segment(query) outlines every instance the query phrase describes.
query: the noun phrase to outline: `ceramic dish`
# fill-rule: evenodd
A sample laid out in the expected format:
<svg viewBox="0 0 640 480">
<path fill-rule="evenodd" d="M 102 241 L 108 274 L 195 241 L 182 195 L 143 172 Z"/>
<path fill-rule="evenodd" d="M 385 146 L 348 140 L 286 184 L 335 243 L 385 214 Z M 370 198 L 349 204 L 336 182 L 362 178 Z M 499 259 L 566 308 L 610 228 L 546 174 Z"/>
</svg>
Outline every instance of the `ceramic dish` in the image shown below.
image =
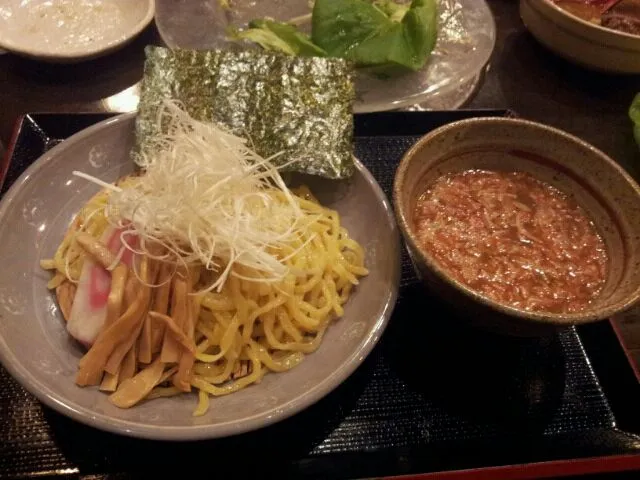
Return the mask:
<svg viewBox="0 0 640 480">
<path fill-rule="evenodd" d="M 403 157 L 395 177 L 393 198 L 400 227 L 417 270 L 425 285 L 464 313 L 465 317 L 480 326 L 506 333 L 524 336 L 551 333 L 557 328 L 603 320 L 630 308 L 640 297 L 640 188 L 627 173 L 605 154 L 579 139 L 554 128 L 528 121 L 516 119 L 477 118 L 453 123 L 437 129 L 420 139 Z M 580 312 L 567 314 L 527 311 L 501 304 L 475 292 L 450 276 L 429 253 L 420 247 L 413 218 L 416 201 L 429 185 L 442 175 L 469 169 L 524 171 L 566 193 L 587 211 L 606 245 L 609 257 L 607 280 L 600 294 Z"/>
<path fill-rule="evenodd" d="M 640 73 L 640 36 L 622 32 L 600 26 L 582 19 L 562 9 L 548 0 L 520 0 L 520 14 L 526 27 L 538 41 L 557 54 L 568 60 L 583 66 L 597 70 L 615 73 L 636 74 Z"/>
<path fill-rule="evenodd" d="M 0 360 L 10 373 L 45 404 L 74 419 L 99 428 L 126 435 L 165 440 L 187 440 L 220 437 L 256 429 L 287 417 L 315 402 L 345 380 L 367 356 L 382 334 L 395 304 L 399 281 L 400 254 L 399 237 L 390 206 L 379 186 L 368 171 L 360 163 L 353 178 L 346 183 L 311 179 L 307 183 L 322 203 L 338 210 L 344 224 L 365 249 L 370 275 L 363 279 L 345 307 L 345 316 L 329 328 L 319 350 L 309 356 L 297 367 L 285 373 L 266 375 L 261 383 L 228 396 L 213 399 L 208 413 L 202 417 L 191 416 L 198 397 L 187 395 L 150 401 L 127 410 L 117 409 L 98 388 L 79 388 L 73 382 L 83 350 L 68 335 L 54 298 L 45 287 L 50 274 L 39 269 L 39 259 L 52 255 L 72 218 L 97 189 L 94 185 L 72 175 L 72 171 L 81 170 L 107 181 L 113 181 L 133 169 L 127 155 L 133 143 L 134 114 L 125 114 L 93 126 L 64 141 L 30 166 L 5 195 L 0 205 L 0 255 L 3 260 L 3 274 L 0 279 Z M 379 221 L 372 222 L 360 212 L 363 207 Z"/>
<path fill-rule="evenodd" d="M 427 66 L 419 72 L 406 75 L 390 81 L 382 80 L 363 74 L 359 76 L 356 83 L 357 97 L 354 109 L 358 113 L 398 109 L 420 103 L 425 107 L 430 100 L 436 102 L 472 81 L 486 64 L 493 50 L 496 36 L 494 20 L 490 10 L 484 0 L 439 0 L 440 5 L 439 34 L 436 47 Z M 228 46 L 226 31 L 229 26 L 243 26 L 253 19 L 267 16 L 284 21 L 309 12 L 309 2 L 305 0 L 294 0 L 286 2 L 277 0 L 261 1 L 237 0 L 232 2 L 233 8 L 229 11 L 222 9 L 220 0 L 157 0 L 156 24 L 163 39 L 171 48 L 208 49 Z M 453 98 L 450 103 L 456 104 Z"/>
<path fill-rule="evenodd" d="M 0 47 L 19 55 L 56 63 L 71 63 L 89 59 L 104 55 L 124 46 L 142 31 L 153 19 L 155 11 L 155 0 L 99 0 L 95 1 L 83 0 L 58 0 L 54 2 L 41 0 L 5 0 L 0 7 Z"/>
</svg>

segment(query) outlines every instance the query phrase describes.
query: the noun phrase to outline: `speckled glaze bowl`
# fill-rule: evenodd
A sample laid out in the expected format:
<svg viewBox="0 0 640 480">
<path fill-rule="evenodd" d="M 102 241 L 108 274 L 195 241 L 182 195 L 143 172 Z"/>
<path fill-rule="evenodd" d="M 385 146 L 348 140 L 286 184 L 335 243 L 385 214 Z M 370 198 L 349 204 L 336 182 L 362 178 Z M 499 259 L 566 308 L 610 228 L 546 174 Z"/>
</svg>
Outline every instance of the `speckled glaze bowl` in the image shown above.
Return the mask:
<svg viewBox="0 0 640 480">
<path fill-rule="evenodd" d="M 395 175 L 393 198 L 397 219 L 417 272 L 428 289 L 448 302 L 473 324 L 510 335 L 527 336 L 548 334 L 559 328 L 602 320 L 631 307 L 640 298 L 640 188 L 628 174 L 605 154 L 579 139 L 557 129 L 525 120 L 498 118 L 477 118 L 448 124 L 422 137 L 403 157 Z M 503 305 L 480 295 L 449 276 L 418 243 L 415 231 L 413 214 L 416 200 L 432 182 L 444 174 L 474 168 L 527 172 L 552 185 L 574 198 L 590 215 L 606 244 L 610 259 L 608 279 L 602 292 L 583 312 L 570 314 L 533 313 Z"/>
<path fill-rule="evenodd" d="M 560 56 L 572 62 L 591 69 L 613 73 L 626 74 L 640 74 L 640 35 L 634 35 L 604 27 L 582 19 L 559 7 L 549 0 L 520 0 L 520 14 L 524 24 L 534 37 L 542 44 Z"/>
</svg>

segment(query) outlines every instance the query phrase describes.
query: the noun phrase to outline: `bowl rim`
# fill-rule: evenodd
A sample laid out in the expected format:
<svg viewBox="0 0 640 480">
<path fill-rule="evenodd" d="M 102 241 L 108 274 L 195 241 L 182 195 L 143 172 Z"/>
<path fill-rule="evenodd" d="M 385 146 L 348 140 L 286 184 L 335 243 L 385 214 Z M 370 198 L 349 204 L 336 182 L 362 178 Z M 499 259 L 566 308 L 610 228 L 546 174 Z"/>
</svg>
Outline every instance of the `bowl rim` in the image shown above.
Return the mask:
<svg viewBox="0 0 640 480">
<path fill-rule="evenodd" d="M 71 53 L 67 52 L 50 52 L 29 44 L 20 41 L 16 42 L 14 37 L 0 35 L 0 48 L 12 53 L 18 55 L 50 61 L 66 61 L 88 59 L 95 58 L 113 51 L 131 41 L 149 25 L 155 16 L 155 0 L 141 0 L 146 2 L 146 10 L 144 16 L 131 28 L 123 32 L 122 36 L 115 41 L 92 48 L 88 48 Z"/>
<path fill-rule="evenodd" d="M 50 408 L 74 420 L 94 428 L 124 436 L 163 441 L 182 441 L 205 440 L 232 436 L 263 428 L 286 419 L 318 402 L 350 377 L 368 357 L 380 340 L 389 322 L 398 298 L 401 270 L 401 239 L 390 202 L 380 185 L 366 167 L 355 157 L 356 169 L 372 189 L 376 197 L 383 207 L 395 246 L 395 252 L 390 252 L 395 258 L 393 273 L 389 283 L 391 287 L 382 304 L 379 317 L 373 322 L 357 346 L 331 374 L 296 396 L 290 397 L 280 406 L 267 409 L 240 420 L 229 420 L 224 422 L 198 425 L 172 426 L 160 426 L 139 421 L 115 418 L 105 413 L 99 413 L 86 406 L 81 405 L 71 398 L 55 391 L 42 383 L 9 347 L 7 340 L 0 334 L 0 364 L 28 391 Z M 96 132 L 127 122 L 132 122 L 138 112 L 131 112 L 117 115 L 94 124 L 76 133 L 35 160 L 15 181 L 0 200 L 0 220 L 15 206 L 15 197 L 27 182 L 47 168 L 49 161 L 71 146 L 92 137 Z M 102 394 L 96 390 L 95 395 Z"/>
<path fill-rule="evenodd" d="M 404 239 L 410 247 L 436 276 L 439 280 L 456 290 L 469 300 L 482 304 L 499 313 L 506 314 L 524 321 L 557 326 L 570 326 L 600 321 L 627 310 L 640 300 L 640 284 L 622 300 L 591 312 L 557 313 L 538 311 L 527 311 L 501 303 L 479 293 L 451 277 L 425 249 L 419 246 L 403 197 L 406 174 L 408 167 L 421 149 L 437 137 L 470 125 L 489 124 L 515 127 L 522 126 L 535 129 L 545 134 L 556 135 L 587 150 L 614 169 L 621 178 L 626 181 L 635 193 L 636 197 L 640 198 L 640 187 L 628 172 L 603 152 L 580 138 L 557 128 L 534 121 L 518 118 L 477 117 L 453 122 L 433 130 L 420 138 L 403 156 L 396 171 L 393 186 L 393 203 L 399 227 Z"/>
<path fill-rule="evenodd" d="M 570 12 L 559 7 L 556 3 L 551 0 L 541 0 L 541 5 L 546 5 L 554 11 L 555 13 L 564 17 L 568 20 L 572 21 L 576 24 L 582 25 L 585 29 L 591 29 L 613 37 L 623 38 L 640 43 L 640 34 L 632 34 L 602 26 L 585 20 Z M 539 2 L 536 0 L 520 0 L 523 1 L 528 1 L 534 3 L 534 4 Z"/>
</svg>

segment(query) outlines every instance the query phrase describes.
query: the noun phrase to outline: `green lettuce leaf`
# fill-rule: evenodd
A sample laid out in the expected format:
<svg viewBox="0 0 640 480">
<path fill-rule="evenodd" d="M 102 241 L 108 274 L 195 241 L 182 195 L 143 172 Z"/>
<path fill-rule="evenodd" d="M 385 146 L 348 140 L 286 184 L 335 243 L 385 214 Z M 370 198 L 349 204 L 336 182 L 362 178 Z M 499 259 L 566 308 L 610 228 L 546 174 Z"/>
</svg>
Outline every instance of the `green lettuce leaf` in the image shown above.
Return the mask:
<svg viewBox="0 0 640 480">
<path fill-rule="evenodd" d="M 374 5 L 382 10 L 391 20 L 396 22 L 400 22 L 409 9 L 409 4 L 400 4 L 396 3 L 392 0 L 374 0 Z"/>
<path fill-rule="evenodd" d="M 356 66 L 365 68 L 382 75 L 389 75 L 420 70 L 426 63 L 435 45 L 437 34 L 437 0 L 414 0 L 401 18 L 388 2 L 380 6 L 364 0 L 316 0 L 312 16 L 312 41 L 332 56 L 342 57 L 353 61 Z"/>
<path fill-rule="evenodd" d="M 246 30 L 239 31 L 232 35 L 233 38 L 248 40 L 256 43 L 266 50 L 277 51 L 290 55 L 301 56 L 314 56 L 323 57 L 327 56 L 326 52 L 321 48 L 312 43 L 308 35 L 301 32 L 294 26 L 286 23 L 266 19 L 252 20 Z"/>
<path fill-rule="evenodd" d="M 426 63 L 436 43 L 437 31 L 437 0 L 414 0 L 409 4 L 385 0 L 316 0 L 311 14 L 312 30 L 311 37 L 301 32 L 293 25 L 267 19 L 253 20 L 245 30 L 234 32 L 230 37 L 258 43 L 263 49 L 298 56 L 339 57 L 352 61 L 356 66 L 382 76 L 387 76 L 420 70 Z"/>
<path fill-rule="evenodd" d="M 629 110 L 629 115 L 631 119 L 634 123 L 634 136 L 637 143 L 640 148 L 640 92 L 635 97 Z"/>
</svg>

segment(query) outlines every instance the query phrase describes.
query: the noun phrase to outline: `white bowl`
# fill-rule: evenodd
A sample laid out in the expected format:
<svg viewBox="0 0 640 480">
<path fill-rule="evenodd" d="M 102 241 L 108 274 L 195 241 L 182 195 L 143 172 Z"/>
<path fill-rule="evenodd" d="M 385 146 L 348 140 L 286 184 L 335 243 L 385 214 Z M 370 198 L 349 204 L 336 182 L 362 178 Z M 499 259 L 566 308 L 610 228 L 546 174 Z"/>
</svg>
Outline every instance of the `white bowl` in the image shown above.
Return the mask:
<svg viewBox="0 0 640 480">
<path fill-rule="evenodd" d="M 71 63 L 89 59 L 104 55 L 124 46 L 142 31 L 153 19 L 155 12 L 155 0 L 57 0 L 53 1 L 37 0 L 2 0 L 0 7 L 0 47 L 19 55 L 45 61 L 59 63 Z"/>
<path fill-rule="evenodd" d="M 562 9 L 549 0 L 520 0 L 520 15 L 526 27 L 539 42 L 562 57 L 577 64 L 593 69 L 613 73 L 640 74 L 640 35 L 634 35 L 603 27 L 584 20 Z"/>
</svg>

